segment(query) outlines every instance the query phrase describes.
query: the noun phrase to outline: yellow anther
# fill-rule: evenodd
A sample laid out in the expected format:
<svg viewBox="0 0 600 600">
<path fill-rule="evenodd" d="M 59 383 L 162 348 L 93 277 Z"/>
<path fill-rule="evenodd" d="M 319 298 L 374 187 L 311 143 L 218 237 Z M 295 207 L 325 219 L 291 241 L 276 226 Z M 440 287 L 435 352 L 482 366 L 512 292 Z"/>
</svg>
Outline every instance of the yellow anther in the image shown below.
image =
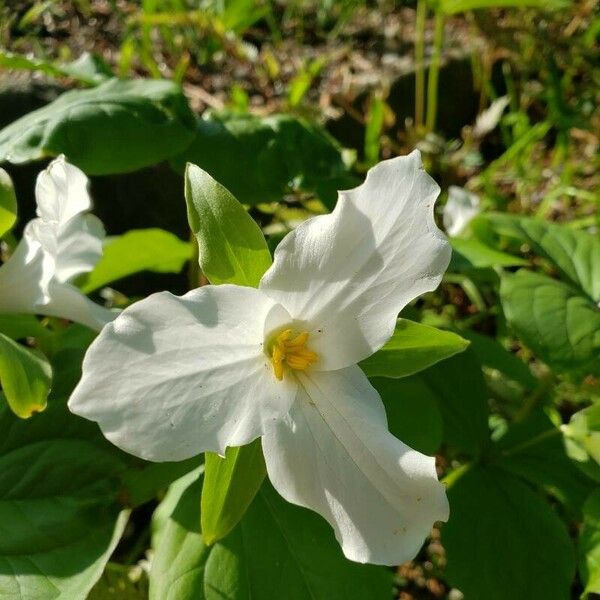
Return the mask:
<svg viewBox="0 0 600 600">
<path fill-rule="evenodd" d="M 276 336 L 268 346 L 270 352 L 273 369 L 275 375 L 278 380 L 282 380 L 284 373 L 284 365 L 293 370 L 305 370 L 313 363 L 318 361 L 318 355 L 306 347 L 309 336 L 308 331 L 296 332 L 292 329 L 286 329 L 277 334 Z"/>
</svg>

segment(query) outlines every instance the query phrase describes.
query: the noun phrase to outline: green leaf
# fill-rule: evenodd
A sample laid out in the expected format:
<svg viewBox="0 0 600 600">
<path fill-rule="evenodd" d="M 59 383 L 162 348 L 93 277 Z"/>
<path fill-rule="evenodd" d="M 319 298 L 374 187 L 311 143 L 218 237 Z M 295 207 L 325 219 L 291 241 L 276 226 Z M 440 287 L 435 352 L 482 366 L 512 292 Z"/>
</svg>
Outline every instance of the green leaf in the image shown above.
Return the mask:
<svg viewBox="0 0 600 600">
<path fill-rule="evenodd" d="M 43 327 L 39 320 L 34 315 L 24 314 L 0 314 L 0 333 L 16 340 L 23 339 L 27 337 L 43 338 L 49 336 L 49 331 Z"/>
<path fill-rule="evenodd" d="M 132 230 L 118 237 L 109 239 L 103 249 L 103 256 L 91 272 L 79 282 L 83 292 L 87 294 L 110 283 L 141 271 L 149 271 L 161 273 L 180 273 L 185 263 L 192 257 L 192 248 L 190 244 L 182 241 L 176 236 L 164 230 L 154 228 L 152 229 Z"/>
<path fill-rule="evenodd" d="M 536 411 L 527 420 L 520 423 L 513 423 L 504 436 L 494 444 L 494 449 L 498 454 L 495 465 L 520 476 L 550 493 L 569 508 L 578 517 L 585 500 L 594 485 L 576 466 L 567 455 L 560 431 L 542 411 Z"/>
<path fill-rule="evenodd" d="M 185 195 L 190 227 L 197 239 L 199 250 L 199 263 L 203 272 L 212 284 L 232 283 L 245 286 L 256 287 L 265 271 L 269 268 L 272 261 L 265 239 L 259 227 L 230 192 L 205 171 L 193 164 L 188 164 L 185 174 Z"/>
<path fill-rule="evenodd" d="M 8 337 L 0 333 L 0 379 L 3 393 L 12 411 L 21 418 L 25 419 L 30 417 L 35 413 L 42 411 L 46 408 L 46 400 L 51 386 L 52 372 L 49 362 L 40 354 L 36 354 Z"/>
<path fill-rule="evenodd" d="M 228 537 L 213 548 L 206 563 L 204 589 L 206 600 L 237 599 L 272 600 L 279 597 L 288 600 L 363 600 L 387 600 L 391 595 L 391 574 L 386 568 L 354 563 L 345 559 L 330 527 L 316 514 L 288 503 L 279 496 L 270 485 L 264 485 L 240 524 Z"/>
<path fill-rule="evenodd" d="M 194 138 L 195 118 L 178 86 L 171 82 L 158 80 L 122 80 L 112 79 L 91 89 L 67 91 L 50 104 L 26 115 L 0 131 L 0 161 L 5 160 L 18 164 L 64 153 L 69 160 L 90 175 L 130 172 L 165 160 L 185 149 Z"/>
<path fill-rule="evenodd" d="M 600 593 L 600 487 L 589 496 L 584 505 L 583 510 L 583 523 L 580 531 L 578 551 L 579 557 L 579 570 L 584 589 L 583 598 L 587 598 L 589 594 L 593 593 L 597 594 Z"/>
<path fill-rule="evenodd" d="M 476 239 L 451 238 L 450 241 L 453 251 L 449 271 L 463 271 L 469 269 L 491 268 L 494 267 L 522 266 L 527 264 L 527 261 L 510 254 L 491 248 L 487 245 Z"/>
<path fill-rule="evenodd" d="M 62 64 L 47 60 L 20 55 L 0 50 L 0 68 L 40 72 L 53 77 L 70 77 L 86 85 L 97 85 L 112 76 L 110 69 L 99 56 L 85 52 L 76 60 L 66 64 Z"/>
<path fill-rule="evenodd" d="M 17 200 L 13 185 L 9 175 L 4 169 L 0 168 L 0 238 L 13 228 L 17 218 Z"/>
<path fill-rule="evenodd" d="M 181 154 L 172 161 L 175 168 L 182 171 L 187 161 L 196 164 L 208 172 L 244 204 L 278 201 L 287 193 L 294 190 L 301 190 L 316 193 L 329 207 L 333 206 L 337 197 L 337 190 L 352 187 L 353 181 L 349 179 L 348 169 L 343 159 L 342 152 L 334 140 L 321 129 L 301 119 L 286 115 L 275 115 L 261 119 L 253 116 L 231 113 L 219 114 L 211 113 L 199 122 L 195 141 Z"/>
<path fill-rule="evenodd" d="M 438 362 L 465 350 L 470 343 L 455 333 L 438 329 L 405 319 L 399 319 L 394 334 L 386 344 L 377 352 L 360 363 L 361 367 L 368 376 L 403 377 L 419 372 Z"/>
<path fill-rule="evenodd" d="M 226 449 L 225 460 L 213 453 L 206 453 L 204 490 L 202 495 L 201 504 L 201 526 L 203 539 L 208 546 L 225 537 L 241 519 L 257 493 L 266 474 L 266 468 L 259 438 L 246 446 Z"/>
<path fill-rule="evenodd" d="M 200 520 L 200 497 L 202 480 L 199 471 L 194 471 L 173 484 L 153 516 L 153 536 L 152 545 L 155 551 L 149 578 L 150 582 L 149 600 L 206 600 L 203 591 L 204 571 L 210 548 L 205 545 L 199 532 Z"/>
<path fill-rule="evenodd" d="M 436 398 L 424 382 L 417 377 L 409 377 L 401 379 L 381 378 L 371 378 L 371 383 L 378 391 L 384 403 L 388 419 L 388 425 L 390 432 L 412 448 L 425 454 L 432 455 L 438 451 L 443 438 L 443 420 Z"/>
<path fill-rule="evenodd" d="M 595 480 L 600 481 L 600 404 L 596 403 L 584 409 L 579 411 L 572 416 L 568 424 L 562 427 L 562 431 L 565 436 L 570 457 L 582 464 L 583 469 L 591 475 Z"/>
<path fill-rule="evenodd" d="M 525 244 L 537 255 L 548 260 L 559 270 L 563 277 L 588 296 L 590 300 L 596 303 L 600 301 L 600 237 L 557 224 L 534 218 L 495 213 L 490 213 L 476 217 L 475 230 L 480 237 L 489 239 L 490 231 L 497 236 L 517 240 L 520 245 Z"/>
<path fill-rule="evenodd" d="M 600 373 L 600 312 L 594 302 L 571 285 L 536 273 L 522 270 L 514 274 L 504 274 L 501 279 L 500 295 L 503 308 L 507 319 L 523 342 L 551 367 L 559 372 Z"/>
<path fill-rule="evenodd" d="M 7 600 L 19 600 L 33 598 L 37 600 L 84 600 L 103 570 L 125 527 L 127 514 L 119 503 L 119 474 L 124 465 L 119 452 L 101 437 L 96 425 L 72 415 L 66 407 L 66 397 L 79 376 L 82 352 L 72 349 L 57 356 L 53 365 L 55 373 L 54 388 L 45 412 L 28 421 L 17 419 L 4 405 L 0 405 L 0 521 L 2 528 L 0 539 L 0 597 Z"/>
<path fill-rule="evenodd" d="M 528 366 L 514 354 L 505 349 L 500 343 L 491 337 L 468 330 L 459 330 L 460 335 L 468 340 L 471 344 L 471 348 L 478 358 L 478 359 L 484 367 L 498 371 L 511 380 L 517 383 L 525 390 L 531 390 L 536 387 L 537 383 L 536 378 L 532 374 Z"/>
<path fill-rule="evenodd" d="M 446 574 L 448 581 L 463 592 L 466 598 L 484 598 L 488 600 L 563 600 L 570 597 L 570 589 L 575 569 L 574 550 L 565 526 L 547 502 L 516 477 L 498 468 L 481 466 L 471 468 L 453 482 L 449 487 L 450 519 L 442 530 L 442 542 L 446 550 L 447 563 Z"/>
<path fill-rule="evenodd" d="M 457 13 L 475 10 L 506 7 L 523 8 L 529 7 L 547 10 L 555 10 L 569 5 L 569 0 L 439 0 L 438 9 L 446 15 L 452 15 Z"/>
<path fill-rule="evenodd" d="M 471 349 L 467 350 L 435 365 L 417 375 L 433 393 L 437 401 L 444 423 L 444 440 L 458 450 L 470 455 L 479 455 L 489 442 L 487 391 L 479 363 Z"/>
</svg>

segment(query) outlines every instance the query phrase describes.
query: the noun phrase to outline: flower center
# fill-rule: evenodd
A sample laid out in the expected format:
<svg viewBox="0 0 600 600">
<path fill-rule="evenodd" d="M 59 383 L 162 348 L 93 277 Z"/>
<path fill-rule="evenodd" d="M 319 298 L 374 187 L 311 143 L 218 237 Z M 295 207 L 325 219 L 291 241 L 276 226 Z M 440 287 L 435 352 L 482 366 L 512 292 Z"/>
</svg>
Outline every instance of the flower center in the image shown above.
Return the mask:
<svg viewBox="0 0 600 600">
<path fill-rule="evenodd" d="M 314 352 L 307 348 L 306 344 L 309 337 L 309 333 L 305 331 L 299 332 L 292 329 L 286 329 L 277 334 L 269 346 L 271 361 L 276 378 L 281 381 L 284 374 L 284 365 L 294 370 L 305 370 L 313 363 L 318 361 L 318 355 Z"/>
</svg>

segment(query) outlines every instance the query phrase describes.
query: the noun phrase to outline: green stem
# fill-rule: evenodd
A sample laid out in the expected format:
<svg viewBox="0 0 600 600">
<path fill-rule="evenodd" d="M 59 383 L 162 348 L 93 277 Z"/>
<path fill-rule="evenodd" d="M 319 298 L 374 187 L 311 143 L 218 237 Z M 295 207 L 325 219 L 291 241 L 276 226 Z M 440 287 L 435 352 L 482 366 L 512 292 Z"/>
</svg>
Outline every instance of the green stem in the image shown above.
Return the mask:
<svg viewBox="0 0 600 600">
<path fill-rule="evenodd" d="M 474 466 L 474 463 L 467 463 L 456 468 L 449 473 L 442 479 L 442 483 L 446 486 L 446 489 L 449 489 L 463 476 Z"/>
<path fill-rule="evenodd" d="M 502 452 L 502 457 L 508 457 L 519 453 L 528 448 L 558 435 L 562 434 L 561 429 L 555 428 L 547 430 L 520 444 L 512 447 Z"/>
<path fill-rule="evenodd" d="M 538 385 L 524 402 L 520 409 L 516 414 L 514 418 L 515 423 L 522 422 L 530 415 L 554 384 L 554 377 L 552 374 L 548 374 L 540 380 Z"/>
<path fill-rule="evenodd" d="M 426 127 L 427 131 L 433 131 L 436 125 L 438 92 L 438 82 L 441 59 L 443 40 L 445 18 L 442 12 L 438 10 L 435 15 L 434 43 L 428 79 L 427 96 L 427 112 Z"/>
<path fill-rule="evenodd" d="M 424 62 L 425 32 L 427 5 L 426 0 L 418 0 L 416 10 L 415 39 L 415 127 L 418 129 L 423 126 L 425 102 L 425 77 Z"/>
</svg>

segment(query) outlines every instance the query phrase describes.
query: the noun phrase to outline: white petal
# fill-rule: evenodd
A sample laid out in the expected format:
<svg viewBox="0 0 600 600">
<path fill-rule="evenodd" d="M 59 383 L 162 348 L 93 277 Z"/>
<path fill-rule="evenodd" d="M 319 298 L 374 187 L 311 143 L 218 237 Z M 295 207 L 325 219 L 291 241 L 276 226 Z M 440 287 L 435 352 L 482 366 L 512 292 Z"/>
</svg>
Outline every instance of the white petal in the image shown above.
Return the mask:
<svg viewBox="0 0 600 600">
<path fill-rule="evenodd" d="M 18 245 L 9 260 L 0 267 L 0 313 L 30 313 L 35 312 L 35 306 L 47 299 L 40 283 L 43 277 L 44 263 L 44 254 L 40 244 L 35 241 L 23 239 Z"/>
<path fill-rule="evenodd" d="M 448 519 L 448 505 L 443 485 L 438 482 L 433 459 L 411 449 L 389 433 L 381 400 L 357 366 L 334 372 L 314 373 L 309 377 L 301 375 L 297 397 L 287 417 L 269 426 L 262 440 L 268 474 L 275 488 L 289 501 L 316 511 L 331 524 L 346 556 L 353 561 L 390 565 L 400 564 L 415 556 L 435 521 Z"/>
<path fill-rule="evenodd" d="M 37 178 L 36 185 L 37 214 L 42 220 L 60 225 L 64 224 L 76 215 L 91 209 L 92 205 L 88 190 L 88 179 L 82 171 L 66 161 L 62 155 L 50 163 L 46 170 L 41 172 Z"/>
<path fill-rule="evenodd" d="M 165 292 L 153 295 L 131 306 L 103 330 L 85 356 L 82 378 L 68 403 L 73 412 L 97 422 L 107 438 L 125 451 L 155 461 L 182 460 L 208 450 L 223 454 L 227 446 L 239 446 L 247 443 L 263 434 L 264 424 L 287 413 L 295 394 L 296 384 L 289 378 L 282 382 L 277 381 L 263 348 L 264 332 L 272 312 L 279 308 L 273 301 L 256 289 L 228 285 L 203 287 L 180 297 Z"/>
<path fill-rule="evenodd" d="M 440 189 L 422 168 L 419 151 L 415 151 L 409 155 L 385 161 L 370 170 L 364 183 L 353 190 L 341 192 L 336 208 L 330 215 L 320 216 L 306 221 L 284 239 L 277 248 L 273 265 L 262 279 L 260 288 L 286 308 L 293 318 L 308 327 L 311 332 L 310 347 L 321 355 L 315 369 L 334 370 L 356 363 L 381 347 L 393 333 L 398 312 L 414 298 L 437 287 L 451 257 L 449 243 L 433 222 L 433 205 Z"/>
<path fill-rule="evenodd" d="M 444 226 L 448 234 L 453 237 L 460 235 L 466 228 L 469 223 L 480 211 L 480 200 L 478 196 L 469 192 L 463 188 L 456 186 L 450 186 L 448 192 L 448 198 L 444 207 L 443 214 L 443 220 Z"/>
<path fill-rule="evenodd" d="M 77 216 L 69 221 L 60 231 L 58 243 L 58 254 L 56 260 L 55 273 L 54 277 L 58 281 L 63 282 L 71 280 L 80 274 L 90 272 L 102 256 L 102 251 L 105 234 L 102 222 L 95 215 L 88 214 Z"/>
<path fill-rule="evenodd" d="M 499 122 L 506 107 L 510 104 L 510 100 L 508 96 L 502 96 L 493 101 L 489 107 L 477 116 L 476 122 L 473 131 L 474 138 L 481 138 L 483 137 L 495 129 Z"/>
<path fill-rule="evenodd" d="M 85 296 L 80 290 L 68 283 L 62 283 L 51 281 L 48 288 L 49 299 L 45 302 L 37 304 L 31 312 L 66 319 L 83 324 L 95 330 L 100 330 L 108 323 L 115 319 L 119 313 L 105 308 L 97 304 Z"/>
</svg>

